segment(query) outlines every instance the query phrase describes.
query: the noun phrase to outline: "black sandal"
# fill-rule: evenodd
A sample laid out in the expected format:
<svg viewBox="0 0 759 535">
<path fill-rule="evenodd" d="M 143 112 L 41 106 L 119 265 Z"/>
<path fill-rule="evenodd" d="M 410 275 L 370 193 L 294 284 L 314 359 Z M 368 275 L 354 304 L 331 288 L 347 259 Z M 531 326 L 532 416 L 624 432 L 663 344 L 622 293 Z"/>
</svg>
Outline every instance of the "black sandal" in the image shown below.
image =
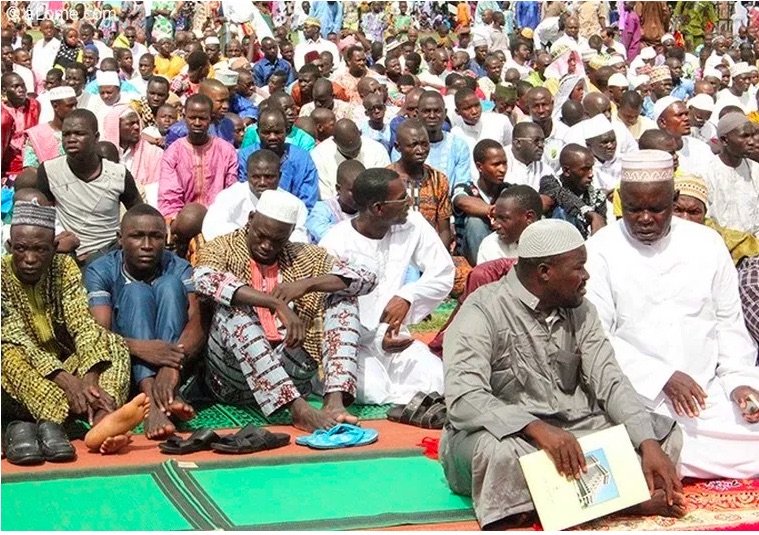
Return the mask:
<svg viewBox="0 0 759 535">
<path fill-rule="evenodd" d="M 283 433 L 273 433 L 257 427 L 253 424 L 250 424 L 233 435 L 227 435 L 222 437 L 216 442 L 210 445 L 216 453 L 237 454 L 245 454 L 274 449 L 288 445 L 291 439 L 290 435 Z"/>
<path fill-rule="evenodd" d="M 194 431 L 187 439 L 183 439 L 178 435 L 174 435 L 158 445 L 159 448 L 162 453 L 172 455 L 182 455 L 202 451 L 211 450 L 211 444 L 219 440 L 219 437 L 212 429 L 205 428 Z"/>
<path fill-rule="evenodd" d="M 444 408 L 444 397 L 436 391 L 429 394 L 423 392 L 419 392 L 405 405 L 397 405 L 388 410 L 387 415 L 388 420 L 395 422 L 402 423 L 419 427 L 425 427 L 423 424 L 423 418 L 430 409 L 437 404 L 442 403 Z"/>
</svg>

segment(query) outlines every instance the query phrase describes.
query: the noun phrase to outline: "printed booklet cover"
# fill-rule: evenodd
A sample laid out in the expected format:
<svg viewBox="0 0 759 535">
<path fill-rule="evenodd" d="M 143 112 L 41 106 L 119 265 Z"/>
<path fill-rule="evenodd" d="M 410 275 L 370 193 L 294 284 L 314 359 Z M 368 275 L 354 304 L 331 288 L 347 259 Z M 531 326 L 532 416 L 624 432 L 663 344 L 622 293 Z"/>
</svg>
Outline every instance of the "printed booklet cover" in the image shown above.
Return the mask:
<svg viewBox="0 0 759 535">
<path fill-rule="evenodd" d="M 582 473 L 580 479 L 567 480 L 558 473 L 552 460 L 543 450 L 520 457 L 520 463 L 539 517 L 545 531 L 562 530 L 618 511 L 646 501 L 651 497 L 638 458 L 624 426 L 618 426 L 581 437 L 578 441 L 585 455 L 588 472 Z"/>
</svg>

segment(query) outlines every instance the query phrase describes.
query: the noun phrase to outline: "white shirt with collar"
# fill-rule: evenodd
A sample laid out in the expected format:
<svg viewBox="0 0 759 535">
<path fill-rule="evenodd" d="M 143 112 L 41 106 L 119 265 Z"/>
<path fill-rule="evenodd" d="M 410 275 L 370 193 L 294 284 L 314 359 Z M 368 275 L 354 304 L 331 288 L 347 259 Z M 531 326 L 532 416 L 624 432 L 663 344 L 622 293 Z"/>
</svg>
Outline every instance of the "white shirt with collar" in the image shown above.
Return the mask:
<svg viewBox="0 0 759 535">
<path fill-rule="evenodd" d="M 512 185 L 523 184 L 531 187 L 539 192 L 540 180 L 545 174 L 551 173 L 546 167 L 542 160 L 537 161 L 527 165 L 519 161 L 514 155 L 512 145 L 508 145 L 505 149 L 507 160 L 507 171 L 503 181 Z"/>
<path fill-rule="evenodd" d="M 56 38 L 52 38 L 48 43 L 42 38 L 34 44 L 32 51 L 32 70 L 40 77 L 44 78 L 48 71 L 54 67 L 55 61 L 61 45 L 61 41 Z"/>
</svg>

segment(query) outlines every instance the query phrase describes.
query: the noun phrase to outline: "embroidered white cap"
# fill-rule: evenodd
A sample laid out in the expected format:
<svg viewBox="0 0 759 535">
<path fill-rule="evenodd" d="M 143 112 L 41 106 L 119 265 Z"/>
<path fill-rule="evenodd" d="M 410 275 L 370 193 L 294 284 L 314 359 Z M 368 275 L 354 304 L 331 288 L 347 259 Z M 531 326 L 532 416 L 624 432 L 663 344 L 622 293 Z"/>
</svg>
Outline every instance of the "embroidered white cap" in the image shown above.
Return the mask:
<svg viewBox="0 0 759 535">
<path fill-rule="evenodd" d="M 60 86 L 51 89 L 48 93 L 48 97 L 49 101 L 53 101 L 62 100 L 70 98 L 76 98 L 76 94 L 74 89 L 69 86 Z"/>
<path fill-rule="evenodd" d="M 622 171 L 621 182 L 660 182 L 674 179 L 673 158 L 668 152 L 657 150 L 640 150 L 638 151 L 628 152 L 621 157 L 621 165 Z"/>
<path fill-rule="evenodd" d="M 297 223 L 300 200 L 290 193 L 283 190 L 277 190 L 267 190 L 262 193 L 256 208 L 257 212 L 272 219 L 288 224 L 293 225 Z"/>
<path fill-rule="evenodd" d="M 215 71 L 214 76 L 215 79 L 221 82 L 227 87 L 234 86 L 237 84 L 239 73 L 235 71 L 227 69 L 221 69 Z"/>
<path fill-rule="evenodd" d="M 569 222 L 559 219 L 543 219 L 529 225 L 522 233 L 518 242 L 517 251 L 519 258 L 542 258 L 559 255 L 576 249 L 584 245 L 584 239 L 576 227 Z"/>
<path fill-rule="evenodd" d="M 744 74 L 748 74 L 751 70 L 747 62 L 738 62 L 733 65 L 730 70 L 731 77 L 739 76 Z"/>
</svg>

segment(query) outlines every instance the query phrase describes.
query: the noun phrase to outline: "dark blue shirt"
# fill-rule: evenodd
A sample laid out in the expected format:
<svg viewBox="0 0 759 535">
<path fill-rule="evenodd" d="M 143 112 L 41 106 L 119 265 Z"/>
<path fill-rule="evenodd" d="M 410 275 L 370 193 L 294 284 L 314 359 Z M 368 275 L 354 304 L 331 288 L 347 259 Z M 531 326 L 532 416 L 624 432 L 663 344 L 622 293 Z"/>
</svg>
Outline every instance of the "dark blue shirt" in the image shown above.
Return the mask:
<svg viewBox="0 0 759 535">
<path fill-rule="evenodd" d="M 277 71 L 282 71 L 286 72 L 288 76 L 286 85 L 292 84 L 295 79 L 291 65 L 285 60 L 281 58 L 277 58 L 276 62 L 270 62 L 268 59 L 264 58 L 254 64 L 253 70 L 254 84 L 258 87 L 264 87 L 273 73 Z"/>
<path fill-rule="evenodd" d="M 257 121 L 259 111 L 255 104 L 241 95 L 235 92 L 230 95 L 229 102 L 229 112 L 236 114 L 243 119 L 249 118 Z"/>
<path fill-rule="evenodd" d="M 219 121 L 211 122 L 208 132 L 209 135 L 218 137 L 234 145 L 234 139 L 235 133 L 234 128 L 234 124 L 231 119 L 224 117 Z M 173 142 L 188 135 L 188 129 L 186 121 L 182 120 L 173 124 L 167 131 L 164 149 L 168 149 Z"/>
<path fill-rule="evenodd" d="M 281 160 L 279 188 L 289 192 L 303 201 L 309 211 L 311 210 L 318 200 L 318 175 L 313 161 L 309 153 L 300 147 L 285 143 L 285 148 Z M 238 181 L 243 182 L 247 181 L 247 161 L 250 155 L 261 148 L 260 142 L 238 150 Z"/>
</svg>

